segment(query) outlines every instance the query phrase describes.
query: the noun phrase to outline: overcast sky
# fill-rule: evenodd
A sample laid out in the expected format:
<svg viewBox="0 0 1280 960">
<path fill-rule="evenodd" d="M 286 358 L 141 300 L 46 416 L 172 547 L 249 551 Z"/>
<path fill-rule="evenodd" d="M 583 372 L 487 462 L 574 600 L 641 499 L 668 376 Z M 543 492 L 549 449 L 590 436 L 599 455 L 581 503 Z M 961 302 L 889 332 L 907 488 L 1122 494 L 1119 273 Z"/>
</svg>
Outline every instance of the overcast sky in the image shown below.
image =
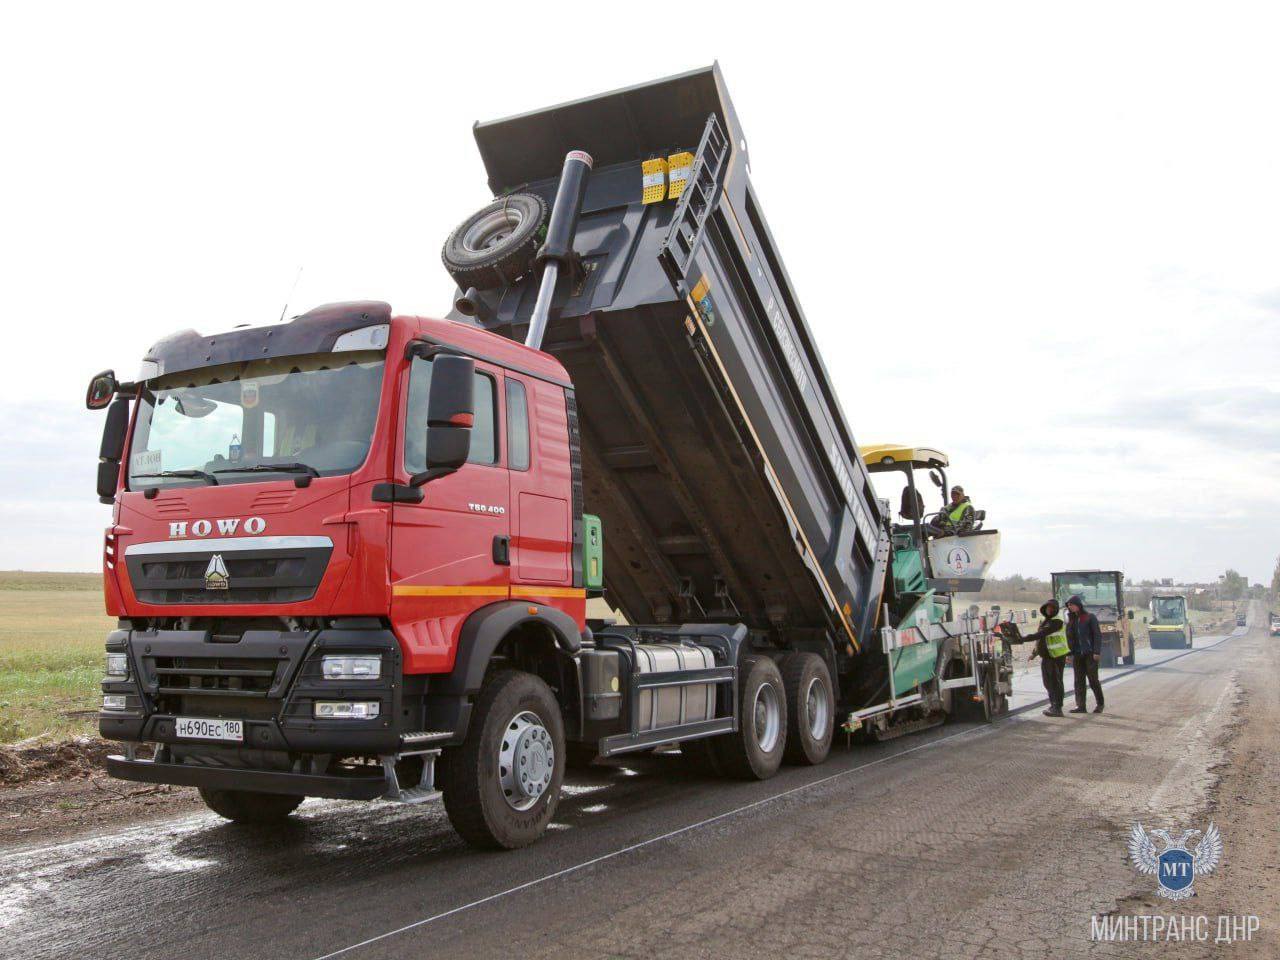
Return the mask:
<svg viewBox="0 0 1280 960">
<path fill-rule="evenodd" d="M 597 4 L 132 4 L 9 4 L 1 19 L 0 286 L 7 360 L 0 391 L 9 454 L 0 468 L 0 569 L 96 569 L 107 513 L 92 493 L 101 418 L 82 409 L 86 378 L 107 366 L 132 377 L 145 347 L 181 326 L 209 332 L 276 320 L 301 265 L 291 312 L 334 299 L 381 298 L 403 311 L 442 315 L 453 291 L 437 253 L 453 224 L 489 199 L 470 124 L 720 61 L 751 147 L 753 179 L 859 443 L 887 440 L 938 446 L 951 453 L 953 473 L 1004 534 L 999 573 L 1037 575 L 1068 566 L 1121 567 L 1133 576 L 1210 579 L 1230 566 L 1266 582 L 1280 547 L 1280 137 L 1276 7 L 1270 4 L 843 4 L 677 8 Z"/>
</svg>

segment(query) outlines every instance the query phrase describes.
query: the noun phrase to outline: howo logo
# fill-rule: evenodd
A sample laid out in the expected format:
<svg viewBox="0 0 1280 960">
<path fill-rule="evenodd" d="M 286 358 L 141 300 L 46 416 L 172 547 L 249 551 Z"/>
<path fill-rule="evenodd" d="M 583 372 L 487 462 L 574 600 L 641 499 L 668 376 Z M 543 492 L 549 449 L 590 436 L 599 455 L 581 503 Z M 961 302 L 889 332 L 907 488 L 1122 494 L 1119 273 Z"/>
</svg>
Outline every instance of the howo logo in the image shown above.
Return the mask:
<svg viewBox="0 0 1280 960">
<path fill-rule="evenodd" d="M 227 518 L 214 520 L 200 519 L 192 522 L 184 521 L 174 521 L 169 523 L 169 538 L 198 537 L 207 537 L 213 533 L 216 525 L 216 533 L 221 536 L 231 536 L 240 531 L 252 535 L 260 534 L 265 530 L 266 520 L 260 517 L 250 517 L 246 518 Z"/>
</svg>

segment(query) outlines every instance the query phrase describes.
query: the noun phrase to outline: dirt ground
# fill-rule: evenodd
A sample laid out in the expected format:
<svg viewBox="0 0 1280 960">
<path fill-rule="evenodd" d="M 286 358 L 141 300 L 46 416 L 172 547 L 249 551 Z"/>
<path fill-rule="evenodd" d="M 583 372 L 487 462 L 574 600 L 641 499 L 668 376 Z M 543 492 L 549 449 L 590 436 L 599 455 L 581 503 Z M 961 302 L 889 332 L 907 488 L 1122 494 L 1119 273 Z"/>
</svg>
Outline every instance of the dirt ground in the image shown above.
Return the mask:
<svg viewBox="0 0 1280 960">
<path fill-rule="evenodd" d="M 0 748 L 0 848 L 36 841 L 49 841 L 108 824 L 115 826 L 203 806 L 193 789 L 160 785 L 133 784 L 109 778 L 103 770 L 106 755 L 119 749 L 117 745 L 96 739 L 82 738 L 62 743 Z"/>
<path fill-rule="evenodd" d="M 1198 883 L 1195 900 L 1173 907 L 1154 894 L 1122 901 L 1118 914 L 1154 914 L 1255 915 L 1261 919 L 1259 939 L 1249 943 L 1214 944 L 1178 949 L 1179 956 L 1280 958 L 1280 755 L 1277 751 L 1277 737 L 1280 730 L 1280 639 L 1263 636 L 1262 643 L 1240 662 L 1236 675 L 1240 691 L 1233 709 L 1234 718 L 1218 746 L 1225 759 L 1211 769 L 1217 780 L 1209 792 L 1208 804 L 1199 819 L 1216 821 L 1224 838 L 1224 859 L 1210 882 Z M 1266 627 L 1255 623 L 1250 634 L 1262 634 Z"/>
</svg>

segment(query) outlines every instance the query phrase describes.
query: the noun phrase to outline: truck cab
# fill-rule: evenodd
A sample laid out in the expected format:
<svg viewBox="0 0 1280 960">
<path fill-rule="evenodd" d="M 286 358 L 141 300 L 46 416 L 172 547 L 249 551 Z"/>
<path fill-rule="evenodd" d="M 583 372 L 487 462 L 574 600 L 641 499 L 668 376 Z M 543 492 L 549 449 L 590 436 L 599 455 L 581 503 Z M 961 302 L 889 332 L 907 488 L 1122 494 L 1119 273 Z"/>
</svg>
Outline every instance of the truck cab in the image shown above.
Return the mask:
<svg viewBox="0 0 1280 960">
<path fill-rule="evenodd" d="M 1188 614 L 1187 598 L 1181 595 L 1156 595 L 1150 599 L 1150 621 L 1148 625 L 1149 644 L 1153 648 L 1181 648 L 1190 649 L 1193 645 L 1194 633 Z"/>
<path fill-rule="evenodd" d="M 1079 595 L 1089 611 L 1097 617 L 1103 640 L 1101 666 L 1132 665 L 1135 661 L 1135 650 L 1132 629 L 1128 622 L 1134 618 L 1131 610 L 1126 613 L 1124 594 L 1124 574 L 1119 571 L 1095 570 L 1078 570 L 1051 573 L 1053 595 L 1058 601 L 1061 609 L 1065 611 L 1067 600 L 1074 595 Z"/>
<path fill-rule="evenodd" d="M 583 563 L 582 516 L 571 513 L 580 467 L 570 446 L 568 379 L 555 359 L 509 340 L 453 322 L 393 315 L 388 304 L 364 302 L 324 306 L 282 324 L 205 337 L 190 330 L 162 340 L 148 352 L 136 382 L 112 386 L 95 381 L 98 395 L 114 395 L 103 438 L 99 495 L 114 506 L 103 549 L 107 611 L 121 620 L 109 639 L 101 733 L 111 739 L 159 745 L 150 767 L 131 757 L 113 761 L 113 773 L 201 785 L 217 804 L 223 780 L 206 772 L 230 751 L 250 772 L 235 782 L 286 794 L 362 798 L 386 795 L 389 773 L 423 783 L 423 748 L 454 742 L 465 732 L 473 694 L 505 642 L 513 665 L 526 660 L 574 712 L 580 691 L 561 673 L 583 642 L 587 580 Z M 395 757 L 399 771 L 341 759 Z"/>
</svg>

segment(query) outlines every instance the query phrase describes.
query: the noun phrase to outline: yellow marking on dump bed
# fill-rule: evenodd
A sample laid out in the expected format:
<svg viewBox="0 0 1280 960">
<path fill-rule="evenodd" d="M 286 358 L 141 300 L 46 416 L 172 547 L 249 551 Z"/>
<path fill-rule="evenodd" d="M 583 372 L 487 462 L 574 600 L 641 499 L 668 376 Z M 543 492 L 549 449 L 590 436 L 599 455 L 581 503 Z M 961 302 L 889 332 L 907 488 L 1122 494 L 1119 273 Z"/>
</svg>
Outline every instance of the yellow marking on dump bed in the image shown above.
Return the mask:
<svg viewBox="0 0 1280 960">
<path fill-rule="evenodd" d="M 694 154 L 687 152 L 681 152 L 667 157 L 669 187 L 668 192 L 668 199 L 678 199 L 685 190 L 694 160 Z"/>
<path fill-rule="evenodd" d="M 642 178 L 643 186 L 642 203 L 647 204 L 659 202 L 665 199 L 667 190 L 667 160 L 660 157 L 642 161 Z"/>
</svg>

